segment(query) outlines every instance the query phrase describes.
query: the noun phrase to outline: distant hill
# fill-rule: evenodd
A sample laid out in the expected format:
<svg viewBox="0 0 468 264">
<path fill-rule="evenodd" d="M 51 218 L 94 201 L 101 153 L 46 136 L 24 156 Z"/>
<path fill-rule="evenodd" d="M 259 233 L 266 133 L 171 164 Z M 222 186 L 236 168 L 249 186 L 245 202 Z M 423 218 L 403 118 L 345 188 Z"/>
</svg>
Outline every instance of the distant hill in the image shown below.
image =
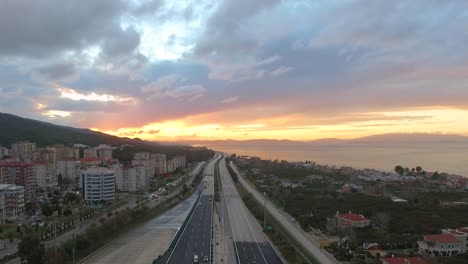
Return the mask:
<svg viewBox="0 0 468 264">
<path fill-rule="evenodd" d="M 132 150 L 122 153 L 118 151 L 114 151 L 120 158 L 125 157 L 124 160 L 129 160 L 135 151 L 161 152 L 171 156 L 185 154 L 189 161 L 207 160 L 213 153 L 211 151 L 197 150 L 189 146 L 176 146 L 160 145 L 154 142 L 149 142 L 138 139 L 123 138 L 87 129 L 77 128 L 62 126 L 40 121 L 24 118 L 10 114 L 0 113 L 0 144 L 5 146 L 10 147 L 12 143 L 20 141 L 29 141 L 37 143 L 38 146 L 43 146 L 57 144 L 71 145 L 76 144 L 82 144 L 90 146 L 96 146 L 100 144 L 105 144 L 117 146 L 128 144 L 133 146 Z"/>
<path fill-rule="evenodd" d="M 125 144 L 139 144 L 143 143 L 141 140 L 122 138 L 86 129 L 82 129 L 63 126 L 53 124 L 35 120 L 24 118 L 10 114 L 0 113 L 0 144 L 8 146 L 17 141 L 28 141 L 35 142 L 40 146 L 55 144 L 63 144 L 67 145 L 76 144 L 83 144 L 93 146 L 100 144 L 118 145 Z"/>
<path fill-rule="evenodd" d="M 426 143 L 430 144 L 445 143 L 468 143 L 468 137 L 460 135 L 440 134 L 410 133 L 395 133 L 393 134 L 385 134 L 375 135 L 354 139 L 342 139 L 330 138 L 308 141 L 278 140 L 261 139 L 249 140 L 221 140 L 187 141 L 186 144 L 196 145 L 219 146 L 249 146 L 253 145 L 258 146 L 316 146 L 339 145 L 366 144 L 393 144 L 397 143 L 410 144 L 421 144 Z"/>
</svg>

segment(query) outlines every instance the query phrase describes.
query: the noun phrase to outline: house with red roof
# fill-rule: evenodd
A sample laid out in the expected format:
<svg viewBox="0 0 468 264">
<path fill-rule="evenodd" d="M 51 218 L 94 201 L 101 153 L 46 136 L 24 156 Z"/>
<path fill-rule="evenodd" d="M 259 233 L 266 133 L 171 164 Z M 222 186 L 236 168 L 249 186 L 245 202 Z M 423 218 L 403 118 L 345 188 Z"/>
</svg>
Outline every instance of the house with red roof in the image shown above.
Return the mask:
<svg viewBox="0 0 468 264">
<path fill-rule="evenodd" d="M 441 256 L 450 256 L 459 254 L 463 252 L 464 247 L 462 241 L 454 235 L 450 233 L 442 233 L 444 234 L 426 235 L 424 236 L 422 241 L 418 241 L 419 253 L 424 255 Z"/>
<path fill-rule="evenodd" d="M 350 211 L 347 213 L 340 214 L 338 211 L 333 217 L 327 219 L 327 229 L 329 232 L 344 231 L 349 230 L 355 228 L 359 228 L 366 227 L 370 225 L 370 220 L 365 217 L 361 214 L 355 214 Z"/>
<path fill-rule="evenodd" d="M 420 257 L 390 257 L 386 258 L 382 258 L 382 264 L 428 264 L 430 263 Z"/>
</svg>

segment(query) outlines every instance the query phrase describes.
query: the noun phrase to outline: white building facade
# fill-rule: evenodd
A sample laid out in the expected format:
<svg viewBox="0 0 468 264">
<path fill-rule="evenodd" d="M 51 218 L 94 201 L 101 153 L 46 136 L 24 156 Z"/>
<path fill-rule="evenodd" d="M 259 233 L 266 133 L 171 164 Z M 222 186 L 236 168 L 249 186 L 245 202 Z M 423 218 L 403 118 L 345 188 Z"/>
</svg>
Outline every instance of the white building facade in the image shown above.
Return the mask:
<svg viewBox="0 0 468 264">
<path fill-rule="evenodd" d="M 82 171 L 81 176 L 82 196 L 85 201 L 91 205 L 95 205 L 103 203 L 112 203 L 115 199 L 115 194 L 116 184 L 115 171 L 108 168 L 95 167 L 91 167 Z"/>
</svg>

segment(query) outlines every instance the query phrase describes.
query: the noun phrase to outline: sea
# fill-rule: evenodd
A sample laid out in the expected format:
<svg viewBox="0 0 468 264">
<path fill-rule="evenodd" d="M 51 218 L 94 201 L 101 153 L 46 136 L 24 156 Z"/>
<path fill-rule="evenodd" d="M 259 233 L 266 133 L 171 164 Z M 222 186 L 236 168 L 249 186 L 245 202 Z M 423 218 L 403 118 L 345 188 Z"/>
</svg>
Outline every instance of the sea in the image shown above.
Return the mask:
<svg viewBox="0 0 468 264">
<path fill-rule="evenodd" d="M 296 144 L 290 145 L 240 144 L 225 144 L 207 145 L 207 147 L 230 154 L 254 156 L 264 159 L 295 161 L 303 161 L 310 160 L 322 165 L 348 166 L 359 169 L 367 168 L 388 171 L 393 171 L 396 165 L 400 165 L 404 167 L 414 168 L 417 166 L 422 166 L 424 170 L 432 172 L 436 171 L 468 177 L 468 143 L 437 143 L 425 144 L 421 143 L 409 144 L 405 143 L 379 144 L 335 144 L 309 145 L 301 146 Z"/>
</svg>

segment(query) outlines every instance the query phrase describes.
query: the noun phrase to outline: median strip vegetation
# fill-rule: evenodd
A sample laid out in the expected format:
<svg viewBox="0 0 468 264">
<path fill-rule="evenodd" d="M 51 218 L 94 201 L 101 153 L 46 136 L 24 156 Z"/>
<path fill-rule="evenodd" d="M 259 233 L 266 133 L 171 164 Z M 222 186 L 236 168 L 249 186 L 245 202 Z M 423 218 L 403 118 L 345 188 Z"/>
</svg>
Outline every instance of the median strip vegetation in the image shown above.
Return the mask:
<svg viewBox="0 0 468 264">
<path fill-rule="evenodd" d="M 313 256 L 309 255 L 305 249 L 280 225 L 268 212 L 265 212 L 265 224 L 266 228 L 265 232 L 273 243 L 279 250 L 284 258 L 290 263 L 304 264 L 309 263 L 319 263 Z M 260 224 L 263 224 L 264 210 L 263 205 L 256 200 L 239 182 L 238 176 L 231 166 L 228 158 L 226 158 L 227 168 L 244 203 Z"/>
<path fill-rule="evenodd" d="M 218 202 L 220 201 L 221 185 L 220 175 L 219 168 L 219 164 L 221 160 L 222 159 L 218 159 L 215 164 L 214 173 L 214 199 L 217 203 Z"/>
</svg>

